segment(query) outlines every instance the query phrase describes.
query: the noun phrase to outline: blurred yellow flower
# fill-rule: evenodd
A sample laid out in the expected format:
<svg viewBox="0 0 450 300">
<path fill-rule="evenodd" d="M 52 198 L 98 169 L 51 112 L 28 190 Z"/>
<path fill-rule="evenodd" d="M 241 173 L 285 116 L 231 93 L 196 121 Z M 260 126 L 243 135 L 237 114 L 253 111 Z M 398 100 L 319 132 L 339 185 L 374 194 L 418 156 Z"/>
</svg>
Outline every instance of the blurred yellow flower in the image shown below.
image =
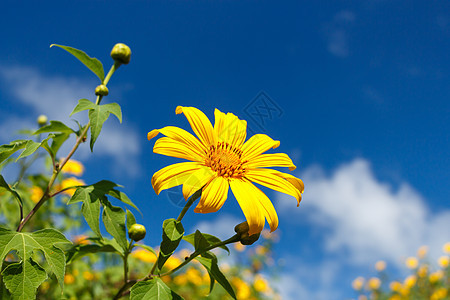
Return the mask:
<svg viewBox="0 0 450 300">
<path fill-rule="evenodd" d="M 80 176 L 83 174 L 84 170 L 84 166 L 79 162 L 75 160 L 71 159 L 69 159 L 61 171 L 62 173 L 75 175 L 76 176 Z M 61 160 L 61 161 L 62 162 L 64 159 Z"/>
<path fill-rule="evenodd" d="M 268 253 L 268 249 L 265 247 L 261 245 L 258 245 L 255 250 L 256 254 L 262 256 Z"/>
<path fill-rule="evenodd" d="M 401 296 L 397 294 L 393 294 L 395 295 L 390 296 L 389 300 L 401 300 Z"/>
<path fill-rule="evenodd" d="M 389 284 L 391 285 L 389 285 L 391 290 L 396 292 L 400 292 L 402 288 L 402 284 L 401 283 L 397 281 L 394 281 Z"/>
<path fill-rule="evenodd" d="M 415 257 L 408 257 L 405 262 L 405 263 L 407 267 L 407 268 L 412 269 L 416 269 L 418 266 L 418 259 Z"/>
<path fill-rule="evenodd" d="M 424 265 L 426 264 L 422 265 L 418 268 L 417 272 L 418 276 L 422 278 L 427 276 L 428 270 L 428 265 Z"/>
<path fill-rule="evenodd" d="M 156 172 L 152 178 L 152 186 L 157 194 L 166 189 L 183 184 L 182 192 L 186 200 L 198 190 L 202 189 L 201 199 L 194 211 L 198 213 L 209 213 L 219 211 L 226 199 L 230 188 L 238 202 L 248 222 L 250 235 L 262 232 L 266 219 L 272 232 L 278 227 L 278 217 L 274 207 L 270 200 L 253 182 L 269 188 L 295 197 L 299 206 L 304 188 L 303 181 L 289 174 L 268 168 L 273 167 L 288 167 L 291 171 L 296 168 L 289 156 L 283 153 L 267 154 L 262 154 L 272 148 L 277 148 L 281 143 L 264 134 L 257 134 L 253 136 L 244 143 L 247 136 L 247 123 L 231 113 L 225 114 L 216 109 L 214 128 L 204 113 L 196 108 L 177 106 L 176 114 L 184 113 L 198 139 L 188 132 L 178 127 L 170 126 L 153 130 L 148 133 L 149 140 L 160 133 L 166 136 L 157 140 L 152 152 L 165 155 L 189 160 L 190 161 L 170 165 Z"/>
<path fill-rule="evenodd" d="M 438 260 L 439 265 L 443 268 L 447 268 L 449 265 L 449 257 L 447 256 L 441 256 Z"/>
<path fill-rule="evenodd" d="M 442 279 L 444 275 L 444 274 L 443 270 L 439 270 L 435 272 L 434 272 L 429 275 L 429 279 L 430 283 L 434 284 L 435 283 Z"/>
<path fill-rule="evenodd" d="M 236 296 L 238 300 L 248 300 L 251 294 L 251 290 L 247 283 L 241 279 L 237 277 L 233 277 L 231 280 L 231 282 L 234 287 L 236 292 Z"/>
<path fill-rule="evenodd" d="M 378 290 L 380 288 L 381 284 L 381 282 L 379 278 L 373 277 L 368 280 L 367 285 L 370 290 Z"/>
<path fill-rule="evenodd" d="M 134 250 L 131 254 L 131 256 L 144 262 L 151 263 L 157 262 L 156 261 L 156 256 L 151 252 L 141 248 Z"/>
<path fill-rule="evenodd" d="M 64 283 L 69 285 L 70 284 L 74 283 L 75 281 L 75 277 L 71 274 L 66 274 L 64 277 Z"/>
<path fill-rule="evenodd" d="M 83 245 L 90 244 L 90 241 L 87 239 L 90 238 L 86 235 L 77 235 L 73 237 L 73 243 L 76 244 Z"/>
<path fill-rule="evenodd" d="M 189 281 L 193 284 L 197 286 L 202 285 L 203 281 L 200 271 L 195 268 L 191 267 L 190 267 L 185 273 Z"/>
<path fill-rule="evenodd" d="M 381 272 L 385 270 L 386 268 L 386 262 L 381 260 L 379 262 L 378 260 L 375 264 L 375 269 L 379 272 Z"/>
<path fill-rule="evenodd" d="M 50 283 L 47 281 L 46 281 L 42 283 L 40 287 L 40 290 L 44 292 L 45 293 L 50 287 Z"/>
<path fill-rule="evenodd" d="M 418 258 L 421 259 L 425 258 L 425 257 L 428 252 L 428 247 L 424 245 L 422 246 L 418 249 L 417 254 Z"/>
<path fill-rule="evenodd" d="M 415 275 L 411 275 L 407 277 L 404 281 L 405 288 L 409 289 L 413 287 L 416 283 L 417 279 Z"/>
<path fill-rule="evenodd" d="M 447 254 L 450 254 L 450 242 L 447 242 L 447 243 L 443 245 L 443 252 Z"/>
<path fill-rule="evenodd" d="M 93 273 L 88 271 L 84 271 L 83 274 L 83 278 L 88 281 L 90 281 L 94 280 L 95 276 Z"/>
<path fill-rule="evenodd" d="M 352 285 L 353 289 L 357 291 L 361 290 L 363 286 L 365 281 L 363 277 L 357 277 L 357 278 L 353 280 Z"/>
<path fill-rule="evenodd" d="M 30 189 L 31 199 L 34 203 L 40 202 L 39 201 L 42 197 L 44 193 L 44 192 L 41 188 L 36 186 L 32 186 Z"/>
<path fill-rule="evenodd" d="M 245 250 L 245 246 L 243 244 L 239 243 L 235 243 L 234 246 L 235 250 L 238 250 L 236 251 L 241 252 Z"/>
<path fill-rule="evenodd" d="M 268 291 L 269 290 L 269 286 L 267 281 L 260 275 L 256 275 L 254 281 L 253 286 L 256 291 L 260 293 L 264 293 Z"/>
<path fill-rule="evenodd" d="M 71 196 L 74 194 L 76 187 L 76 186 L 80 186 L 85 185 L 85 182 L 82 180 L 73 177 L 65 179 L 61 182 L 60 189 L 70 188 L 68 187 L 74 187 L 72 188 L 61 192 L 67 195 Z"/>
<path fill-rule="evenodd" d="M 183 262 L 178 258 L 173 256 L 170 256 L 168 260 L 165 262 L 164 267 L 168 268 L 169 269 L 173 269 L 175 268 Z"/>
<path fill-rule="evenodd" d="M 188 282 L 188 278 L 187 278 L 186 274 L 180 274 L 176 276 L 173 280 L 173 282 L 177 285 L 183 286 L 184 285 Z"/>
<path fill-rule="evenodd" d="M 431 295 L 430 300 L 438 300 L 446 298 L 448 293 L 446 288 L 444 287 L 438 289 Z"/>
</svg>

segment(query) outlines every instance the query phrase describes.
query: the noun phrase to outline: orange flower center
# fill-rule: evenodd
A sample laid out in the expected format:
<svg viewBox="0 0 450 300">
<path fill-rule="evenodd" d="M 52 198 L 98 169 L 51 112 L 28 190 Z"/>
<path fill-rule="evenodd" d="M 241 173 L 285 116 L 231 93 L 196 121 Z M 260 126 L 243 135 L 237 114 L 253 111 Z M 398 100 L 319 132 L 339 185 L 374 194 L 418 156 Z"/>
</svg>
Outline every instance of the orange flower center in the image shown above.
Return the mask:
<svg viewBox="0 0 450 300">
<path fill-rule="evenodd" d="M 242 151 L 224 142 L 219 142 L 217 146 L 211 145 L 205 161 L 206 166 L 210 167 L 213 171 L 217 172 L 218 176 L 221 176 L 225 178 L 241 178 L 244 174 L 246 170 L 243 166 L 244 161 L 241 161 Z"/>
</svg>

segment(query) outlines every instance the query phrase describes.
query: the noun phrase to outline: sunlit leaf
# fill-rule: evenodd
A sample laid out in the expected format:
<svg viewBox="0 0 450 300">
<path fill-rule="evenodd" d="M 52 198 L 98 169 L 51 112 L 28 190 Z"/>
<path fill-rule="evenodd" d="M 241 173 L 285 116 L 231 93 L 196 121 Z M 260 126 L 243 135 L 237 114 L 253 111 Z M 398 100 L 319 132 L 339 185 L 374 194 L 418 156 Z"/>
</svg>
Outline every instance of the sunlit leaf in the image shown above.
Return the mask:
<svg viewBox="0 0 450 300">
<path fill-rule="evenodd" d="M 69 133 L 67 134 L 75 133 L 75 131 L 61 122 L 52 120 L 48 125 L 42 127 L 36 131 L 35 130 L 34 135 L 40 134 L 43 133 L 54 132 Z"/>
<path fill-rule="evenodd" d="M 112 206 L 109 202 L 105 204 L 103 201 L 104 210 L 103 208 L 103 213 L 102 217 L 105 228 L 115 239 L 125 252 L 128 247 L 128 241 L 126 236 L 125 219 L 125 213 L 123 209 L 119 207 Z"/>
<path fill-rule="evenodd" d="M 130 300 L 174 300 L 183 299 L 183 298 L 170 289 L 161 279 L 156 277 L 151 280 L 139 282 L 132 287 L 130 295 Z"/>
<path fill-rule="evenodd" d="M 91 138 L 90 143 L 91 151 L 93 151 L 93 147 L 102 129 L 103 124 L 108 118 L 111 112 L 118 118 L 121 123 L 122 117 L 120 106 L 116 103 L 111 103 L 104 105 L 97 105 L 92 109 L 89 110 L 89 118 L 91 126 Z"/>
<path fill-rule="evenodd" d="M 201 250 L 211 245 L 218 243 L 222 242 L 221 241 L 220 239 L 212 235 L 204 233 L 201 233 L 198 229 L 195 233 L 184 236 L 183 239 L 188 242 L 194 246 L 195 250 Z M 219 247 L 225 250 L 229 253 L 230 253 L 229 249 L 227 246 L 223 245 Z M 207 244 L 205 244 L 203 240 L 205 240 Z M 198 246 L 203 245 L 203 248 Z"/>
<path fill-rule="evenodd" d="M 96 104 L 87 99 L 80 99 L 78 102 L 78 103 L 69 116 L 73 116 L 72 115 L 85 110 L 95 109 Z"/>
</svg>

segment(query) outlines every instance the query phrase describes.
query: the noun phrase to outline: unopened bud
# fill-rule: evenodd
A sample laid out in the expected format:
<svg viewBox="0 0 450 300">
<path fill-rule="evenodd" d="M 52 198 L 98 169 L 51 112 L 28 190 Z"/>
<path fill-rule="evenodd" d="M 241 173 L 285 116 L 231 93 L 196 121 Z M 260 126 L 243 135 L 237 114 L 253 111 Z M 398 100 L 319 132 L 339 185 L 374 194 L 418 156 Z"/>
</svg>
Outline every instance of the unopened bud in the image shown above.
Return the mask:
<svg viewBox="0 0 450 300">
<path fill-rule="evenodd" d="M 40 127 L 41 127 L 46 125 L 48 121 L 48 117 L 45 115 L 40 115 L 39 117 L 38 115 L 37 122 Z"/>
<path fill-rule="evenodd" d="M 251 245 L 259 239 L 260 235 L 260 233 L 252 234 L 254 235 L 249 235 L 249 226 L 247 221 L 245 221 L 235 226 L 234 231 L 240 236 L 240 240 L 241 244 L 246 245 Z"/>
<path fill-rule="evenodd" d="M 246 221 L 235 226 L 234 231 L 238 234 L 242 235 L 243 234 L 248 234 L 249 228 L 248 222 Z"/>
<path fill-rule="evenodd" d="M 131 56 L 131 52 L 130 48 L 126 45 L 122 43 L 117 43 L 113 48 L 111 52 L 111 56 L 114 60 L 119 62 L 123 64 L 128 64 L 130 61 Z"/>
<path fill-rule="evenodd" d="M 102 85 L 98 85 L 95 90 L 95 95 L 100 96 L 107 96 L 109 93 L 109 91 L 106 85 L 100 84 Z"/>
<path fill-rule="evenodd" d="M 146 230 L 144 226 L 139 224 L 133 224 L 128 231 L 129 238 L 135 241 L 137 241 L 141 240 L 145 237 L 146 233 Z"/>
</svg>

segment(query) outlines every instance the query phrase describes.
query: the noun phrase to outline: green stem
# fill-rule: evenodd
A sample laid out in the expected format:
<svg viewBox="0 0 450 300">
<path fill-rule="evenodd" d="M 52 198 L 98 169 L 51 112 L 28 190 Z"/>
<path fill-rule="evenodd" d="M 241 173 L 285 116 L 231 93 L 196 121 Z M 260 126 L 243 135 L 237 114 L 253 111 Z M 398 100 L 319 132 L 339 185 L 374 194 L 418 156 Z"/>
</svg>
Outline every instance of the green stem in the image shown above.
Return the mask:
<svg viewBox="0 0 450 300">
<path fill-rule="evenodd" d="M 177 219 L 177 221 L 181 221 L 186 213 L 190 207 L 194 202 L 196 200 L 200 197 L 202 192 L 202 188 L 198 190 L 190 197 L 190 198 L 187 202 L 183 209 L 180 213 Z"/>
</svg>

